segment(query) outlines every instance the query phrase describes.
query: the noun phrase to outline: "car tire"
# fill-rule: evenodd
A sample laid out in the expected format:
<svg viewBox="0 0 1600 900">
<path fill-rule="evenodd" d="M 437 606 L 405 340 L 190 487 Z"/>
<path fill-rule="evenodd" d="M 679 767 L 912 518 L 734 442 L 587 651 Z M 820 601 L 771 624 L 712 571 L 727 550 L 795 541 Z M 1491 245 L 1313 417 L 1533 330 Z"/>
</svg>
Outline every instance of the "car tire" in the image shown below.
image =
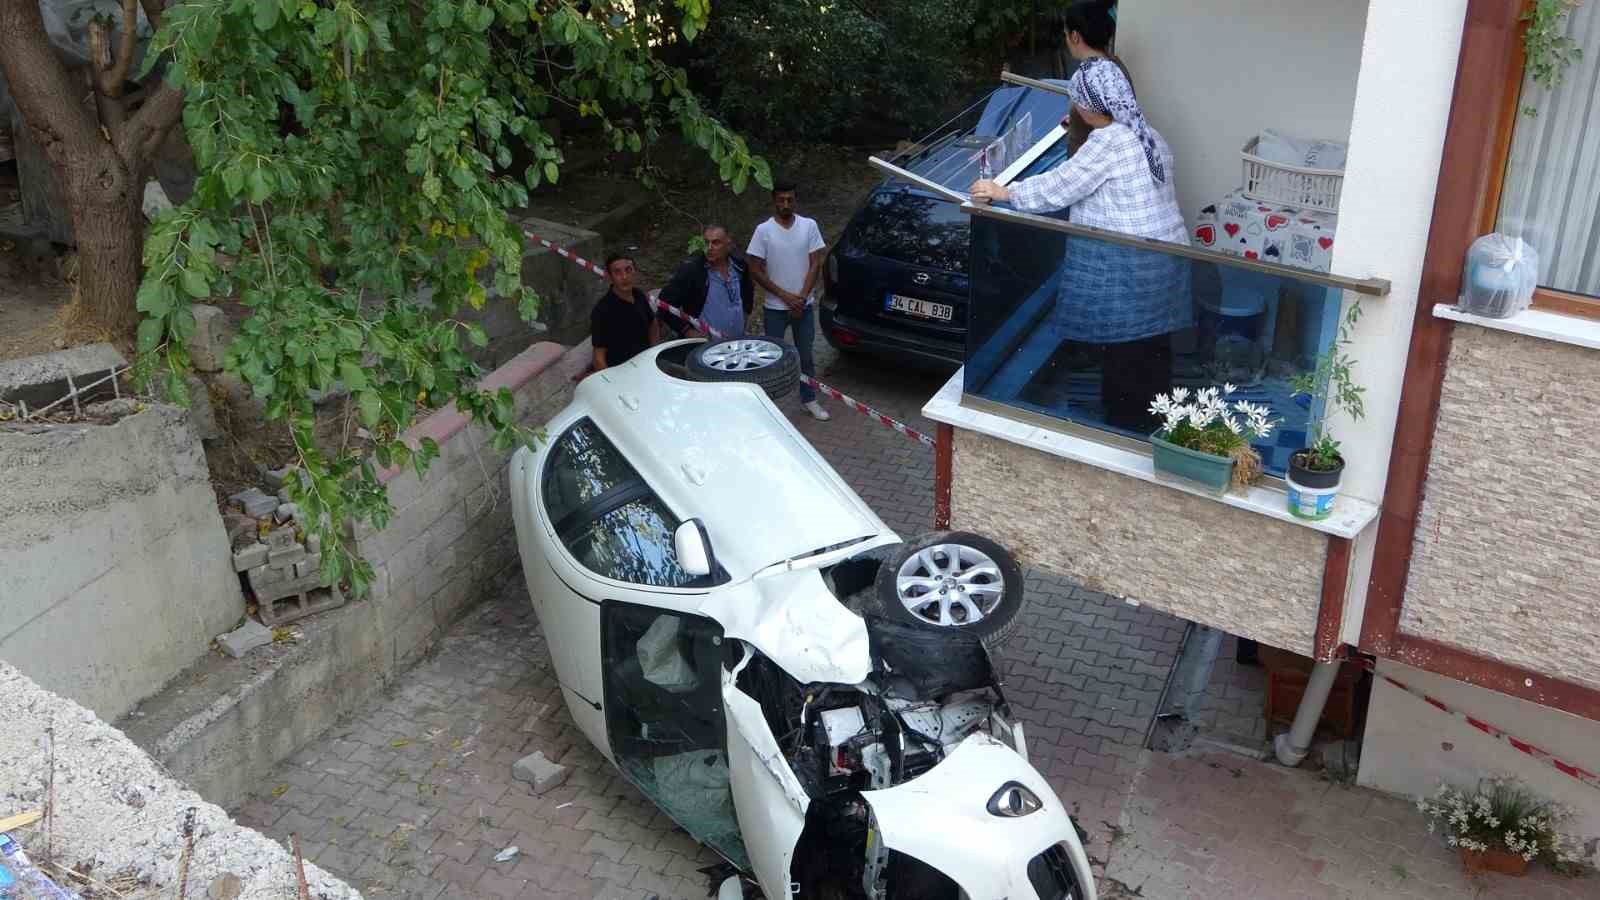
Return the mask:
<svg viewBox="0 0 1600 900">
<path fill-rule="evenodd" d="M 1024 604 L 1024 580 L 1020 567 L 1010 552 L 988 538 L 965 532 L 938 532 L 922 535 L 897 547 L 878 570 L 874 590 L 885 616 L 934 631 L 953 629 L 979 637 L 991 649 L 1004 642 L 1017 627 Z M 958 589 L 942 596 L 938 588 Z M 978 618 L 970 618 L 976 609 Z"/>
<path fill-rule="evenodd" d="M 703 382 L 731 382 L 755 384 L 774 400 L 792 393 L 798 384 L 800 375 L 798 351 L 793 346 L 760 336 L 748 336 L 706 342 L 689 353 L 686 362 L 687 375 L 691 380 Z"/>
</svg>

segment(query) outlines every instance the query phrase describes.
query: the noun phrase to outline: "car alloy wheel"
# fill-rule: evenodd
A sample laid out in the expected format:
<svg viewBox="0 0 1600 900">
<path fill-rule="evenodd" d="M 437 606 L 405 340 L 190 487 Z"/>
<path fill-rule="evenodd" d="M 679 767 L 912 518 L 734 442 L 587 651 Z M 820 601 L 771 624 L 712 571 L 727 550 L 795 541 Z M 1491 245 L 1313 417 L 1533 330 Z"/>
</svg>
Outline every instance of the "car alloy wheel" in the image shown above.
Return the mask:
<svg viewBox="0 0 1600 900">
<path fill-rule="evenodd" d="M 717 343 L 707 348 L 700 358 L 708 367 L 725 372 L 739 372 L 769 367 L 783 360 L 784 350 L 782 346 L 770 341 L 755 339 L 737 339 Z"/>
<path fill-rule="evenodd" d="M 923 549 L 902 563 L 897 574 L 897 591 L 899 599 L 906 610 L 931 624 L 947 627 L 978 624 L 998 606 L 1004 594 L 1004 584 L 999 568 L 989 556 L 975 548 L 958 544 L 938 544 Z"/>
</svg>

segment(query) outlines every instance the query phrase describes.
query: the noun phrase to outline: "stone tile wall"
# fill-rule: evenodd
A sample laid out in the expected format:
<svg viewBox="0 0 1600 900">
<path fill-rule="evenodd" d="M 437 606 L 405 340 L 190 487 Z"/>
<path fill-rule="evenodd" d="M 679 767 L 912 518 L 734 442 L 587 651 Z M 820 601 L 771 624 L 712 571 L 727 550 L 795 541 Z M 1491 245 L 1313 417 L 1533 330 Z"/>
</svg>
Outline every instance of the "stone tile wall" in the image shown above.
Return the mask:
<svg viewBox="0 0 1600 900">
<path fill-rule="evenodd" d="M 1436 640 L 1574 682 L 1600 687 L 1600 460 L 1600 444 L 1593 438 L 1600 413 L 1600 351 L 1469 325 L 1458 325 L 1454 333 L 1400 626 L 1405 633 Z"/>
<path fill-rule="evenodd" d="M 435 413 L 408 432 L 408 439 L 434 438 L 441 454 L 421 481 L 411 469 L 387 472 L 386 484 L 395 513 L 383 531 L 357 527 L 357 548 L 375 571 L 370 599 L 377 605 L 385 643 L 386 664 L 398 669 L 414 662 L 443 628 L 471 603 L 495 595 L 507 579 L 516 577 L 519 571 L 506 472 L 511 454 L 494 451 L 484 430 L 470 424 L 452 407 Z M 485 389 L 510 388 L 515 395 L 518 420 L 526 425 L 539 427 L 569 401 L 578 376 L 592 355 L 587 341 L 570 351 L 550 342 L 534 345 L 493 372 L 484 382 Z"/>
<path fill-rule="evenodd" d="M 1036 566 L 1067 576 L 1089 589 L 1135 600 L 1173 614 L 1304 655 L 1312 655 L 1327 540 L 1321 533 L 973 432 L 957 430 L 953 449 L 952 527 L 988 535 L 1014 551 L 1025 566 Z"/>
</svg>

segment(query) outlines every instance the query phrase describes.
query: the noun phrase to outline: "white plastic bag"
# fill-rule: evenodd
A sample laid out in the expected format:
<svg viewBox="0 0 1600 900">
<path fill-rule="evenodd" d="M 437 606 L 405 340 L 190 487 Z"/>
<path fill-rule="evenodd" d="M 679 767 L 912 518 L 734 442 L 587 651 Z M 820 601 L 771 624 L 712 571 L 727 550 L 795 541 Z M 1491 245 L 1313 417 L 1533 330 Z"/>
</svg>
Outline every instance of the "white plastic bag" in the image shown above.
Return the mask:
<svg viewBox="0 0 1600 900">
<path fill-rule="evenodd" d="M 1302 139 L 1286 135 L 1272 129 L 1266 129 L 1259 134 L 1255 155 L 1270 162 L 1284 165 L 1342 171 L 1345 167 L 1347 156 L 1347 145 L 1339 142 L 1316 139 Z"/>
<path fill-rule="evenodd" d="M 1529 307 L 1537 282 L 1539 264 L 1537 251 L 1520 238 L 1494 233 L 1477 238 L 1467 251 L 1462 280 L 1462 291 L 1457 306 L 1463 312 L 1488 318 L 1507 318 Z"/>
</svg>

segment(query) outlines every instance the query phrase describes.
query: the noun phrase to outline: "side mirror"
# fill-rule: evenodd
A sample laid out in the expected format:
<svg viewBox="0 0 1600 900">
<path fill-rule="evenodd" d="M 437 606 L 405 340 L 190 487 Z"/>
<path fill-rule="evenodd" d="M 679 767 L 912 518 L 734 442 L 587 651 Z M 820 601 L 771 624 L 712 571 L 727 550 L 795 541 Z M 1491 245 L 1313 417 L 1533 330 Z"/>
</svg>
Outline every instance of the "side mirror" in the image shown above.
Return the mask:
<svg viewBox="0 0 1600 900">
<path fill-rule="evenodd" d="M 733 876 L 724 880 L 718 889 L 717 900 L 742 900 L 745 896 L 741 882 L 738 876 Z"/>
<path fill-rule="evenodd" d="M 710 575 L 714 567 L 714 558 L 711 553 L 709 538 L 703 525 L 699 519 L 689 519 L 678 526 L 674 535 L 674 547 L 676 556 L 681 567 L 689 574 L 697 577 Z"/>
</svg>

